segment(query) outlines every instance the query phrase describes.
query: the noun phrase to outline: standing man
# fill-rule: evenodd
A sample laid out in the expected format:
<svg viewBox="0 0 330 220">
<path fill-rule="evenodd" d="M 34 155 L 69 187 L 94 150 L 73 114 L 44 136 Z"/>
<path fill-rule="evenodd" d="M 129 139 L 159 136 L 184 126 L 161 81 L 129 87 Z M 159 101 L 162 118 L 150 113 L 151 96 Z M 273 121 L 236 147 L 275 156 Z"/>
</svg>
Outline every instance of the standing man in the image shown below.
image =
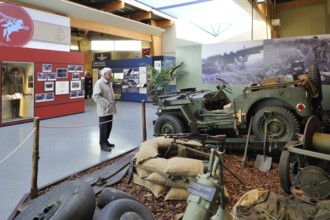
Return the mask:
<svg viewBox="0 0 330 220">
<path fill-rule="evenodd" d="M 111 68 L 105 67 L 100 72 L 101 76 L 99 80 L 95 83 L 93 91 L 93 97 L 92 95 L 93 100 L 97 103 L 97 114 L 99 117 L 99 124 L 100 122 L 99 128 L 100 134 L 99 143 L 102 150 L 110 152 L 114 145 L 114 144 L 109 143 L 108 139 L 110 135 L 112 127 L 113 114 L 116 114 L 117 112 L 115 104 L 116 104 L 112 84 L 112 72 Z"/>
<path fill-rule="evenodd" d="M 91 98 L 93 89 L 92 87 L 93 85 L 93 79 L 90 72 L 87 71 L 85 77 L 85 99 Z"/>
</svg>

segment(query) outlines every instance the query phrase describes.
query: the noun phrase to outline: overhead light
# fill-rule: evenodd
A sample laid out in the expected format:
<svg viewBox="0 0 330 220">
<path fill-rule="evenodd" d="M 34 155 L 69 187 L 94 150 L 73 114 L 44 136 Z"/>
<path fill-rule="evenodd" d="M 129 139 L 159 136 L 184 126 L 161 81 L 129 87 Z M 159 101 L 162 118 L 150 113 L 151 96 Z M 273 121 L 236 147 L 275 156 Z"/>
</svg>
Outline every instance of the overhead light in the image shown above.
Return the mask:
<svg viewBox="0 0 330 220">
<path fill-rule="evenodd" d="M 109 51 L 113 51 L 114 49 L 114 41 L 110 40 L 92 40 L 91 43 L 91 50 L 93 51 L 97 50 L 95 51 L 102 51 L 104 50 Z"/>
<path fill-rule="evenodd" d="M 280 27 L 281 23 L 280 25 L 280 19 L 271 19 L 271 24 L 275 27 Z"/>
<path fill-rule="evenodd" d="M 70 48 L 70 50 L 74 51 L 78 51 L 79 49 L 80 48 L 76 45 L 71 45 Z"/>
<path fill-rule="evenodd" d="M 267 0 L 256 0 L 254 1 L 258 4 L 266 4 L 267 2 Z"/>
<path fill-rule="evenodd" d="M 114 45 L 115 47 L 115 51 L 141 51 L 141 41 L 131 40 L 117 40 Z"/>
</svg>

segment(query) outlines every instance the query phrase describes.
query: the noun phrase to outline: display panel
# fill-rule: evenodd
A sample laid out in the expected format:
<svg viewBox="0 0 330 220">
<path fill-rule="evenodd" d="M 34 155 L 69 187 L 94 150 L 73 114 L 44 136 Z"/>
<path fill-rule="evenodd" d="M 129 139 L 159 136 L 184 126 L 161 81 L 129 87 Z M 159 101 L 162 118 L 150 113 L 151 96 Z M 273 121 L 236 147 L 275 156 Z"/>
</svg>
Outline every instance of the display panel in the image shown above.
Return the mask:
<svg viewBox="0 0 330 220">
<path fill-rule="evenodd" d="M 1 71 L 2 81 L 2 107 L 2 123 L 5 123 L 20 120 L 24 120 L 28 119 L 33 118 L 34 114 L 34 81 L 33 77 L 34 69 L 34 63 L 18 62 L 13 62 L 7 61 L 1 63 L 2 67 Z"/>
</svg>

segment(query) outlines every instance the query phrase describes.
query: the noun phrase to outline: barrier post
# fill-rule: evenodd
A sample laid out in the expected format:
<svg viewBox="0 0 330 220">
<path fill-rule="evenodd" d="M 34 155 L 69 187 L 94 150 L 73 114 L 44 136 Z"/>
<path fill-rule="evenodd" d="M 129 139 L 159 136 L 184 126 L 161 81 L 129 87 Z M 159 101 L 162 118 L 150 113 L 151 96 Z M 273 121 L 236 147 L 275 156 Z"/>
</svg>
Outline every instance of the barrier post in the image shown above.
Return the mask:
<svg viewBox="0 0 330 220">
<path fill-rule="evenodd" d="M 32 199 L 36 198 L 38 193 L 37 178 L 38 180 L 38 169 L 39 151 L 39 126 L 40 118 L 36 117 L 34 120 L 34 128 L 35 126 L 34 139 L 33 151 L 32 160 L 32 170 L 31 189 L 31 193 L 30 191 L 31 197 Z"/>
<path fill-rule="evenodd" d="M 146 141 L 147 137 L 146 126 L 146 115 L 145 106 L 145 102 L 146 101 L 142 100 L 142 120 L 143 136 L 143 142 Z"/>
</svg>

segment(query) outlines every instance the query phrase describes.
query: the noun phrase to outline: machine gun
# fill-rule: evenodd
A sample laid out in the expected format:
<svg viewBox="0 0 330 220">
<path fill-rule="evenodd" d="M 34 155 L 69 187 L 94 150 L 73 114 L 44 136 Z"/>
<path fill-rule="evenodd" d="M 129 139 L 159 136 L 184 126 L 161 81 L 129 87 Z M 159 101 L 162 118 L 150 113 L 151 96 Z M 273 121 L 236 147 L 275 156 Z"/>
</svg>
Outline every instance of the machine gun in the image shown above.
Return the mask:
<svg viewBox="0 0 330 220">
<path fill-rule="evenodd" d="M 207 134 L 198 134 L 188 133 L 184 133 L 182 134 L 165 134 L 164 137 L 167 138 L 173 138 L 173 142 L 172 143 L 169 147 L 164 155 L 165 158 L 167 154 L 168 154 L 170 150 L 175 148 L 175 145 L 179 142 L 176 140 L 182 140 L 187 142 L 190 140 L 195 140 L 199 141 L 204 149 L 206 146 L 206 141 L 209 140 L 213 140 L 217 142 L 216 148 L 214 145 L 207 145 L 211 148 L 215 148 L 219 149 L 219 146 L 224 146 L 226 138 L 226 135 L 217 135 L 215 136 Z M 190 148 L 186 148 L 189 149 L 191 151 L 198 152 L 196 153 L 203 154 L 203 153 Z M 185 144 L 188 145 L 189 145 L 189 143 Z M 209 156 L 208 154 L 205 155 Z"/>
<path fill-rule="evenodd" d="M 224 143 L 226 139 L 226 135 L 217 135 L 201 134 L 187 133 L 184 133 L 180 134 L 165 134 L 164 137 L 169 138 L 173 138 L 174 140 L 174 142 L 178 139 L 187 141 L 192 140 L 196 140 L 200 141 L 203 147 L 205 147 L 205 142 L 208 140 L 212 140 L 216 141 L 220 144 L 224 144 Z"/>
</svg>

